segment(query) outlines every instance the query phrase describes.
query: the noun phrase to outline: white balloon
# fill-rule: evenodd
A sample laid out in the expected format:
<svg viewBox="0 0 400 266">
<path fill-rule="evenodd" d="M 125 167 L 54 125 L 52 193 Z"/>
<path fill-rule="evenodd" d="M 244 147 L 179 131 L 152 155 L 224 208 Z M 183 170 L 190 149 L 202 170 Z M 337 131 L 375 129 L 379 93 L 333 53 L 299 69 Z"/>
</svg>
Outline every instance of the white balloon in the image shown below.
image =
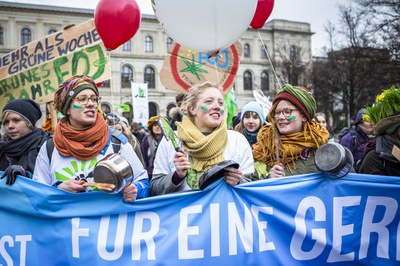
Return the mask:
<svg viewBox="0 0 400 266">
<path fill-rule="evenodd" d="M 173 40 L 187 48 L 201 52 L 209 52 L 225 48 L 237 41 L 249 27 L 254 15 L 257 5 L 258 0 L 154 0 L 155 15 L 167 33 Z"/>
</svg>

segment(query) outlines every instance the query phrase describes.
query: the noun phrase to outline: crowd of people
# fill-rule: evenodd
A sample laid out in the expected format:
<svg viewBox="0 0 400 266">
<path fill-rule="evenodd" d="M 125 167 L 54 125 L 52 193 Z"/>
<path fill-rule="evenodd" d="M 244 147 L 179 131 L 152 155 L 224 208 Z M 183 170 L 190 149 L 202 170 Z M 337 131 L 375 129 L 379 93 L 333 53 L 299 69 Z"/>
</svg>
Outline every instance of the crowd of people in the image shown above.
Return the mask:
<svg viewBox="0 0 400 266">
<path fill-rule="evenodd" d="M 65 80 L 58 88 L 54 97 L 55 109 L 63 115 L 55 128 L 50 128 L 48 120 L 42 128 L 37 128 L 36 123 L 42 116 L 40 106 L 31 99 L 18 99 L 9 102 L 2 111 L 2 139 L 0 143 L 0 171 L 5 171 L 0 178 L 6 178 L 6 184 L 12 185 L 18 176 L 24 176 L 44 184 L 73 193 L 96 191 L 96 186 L 86 186 L 92 181 L 95 164 L 111 153 L 117 153 L 129 163 L 133 171 L 133 181 L 123 188 L 121 194 L 126 203 L 141 198 L 182 191 L 199 189 L 202 176 L 215 166 L 229 160 L 235 162 L 237 166 L 227 166 L 221 174 L 226 183 L 232 186 L 256 180 L 319 172 L 314 160 L 317 149 L 334 136 L 329 132 L 325 114 L 317 112 L 317 102 L 307 88 L 285 84 L 277 93 L 267 114 L 260 103 L 253 101 L 244 104 L 235 127 L 228 130 L 225 116 L 224 97 L 218 85 L 208 82 L 194 85 L 187 94 L 178 94 L 176 98 L 177 107 L 170 114 L 170 126 L 175 131 L 178 147 L 174 146 L 172 141 L 165 136 L 156 116 L 150 118 L 146 126 L 134 122 L 130 124 L 126 118 L 111 113 L 104 116 L 100 107 L 101 97 L 94 81 L 89 76 L 75 75 Z M 351 151 L 354 158 L 354 170 L 359 173 L 400 176 L 400 88 L 393 88 L 383 92 L 372 106 L 360 110 L 350 128 L 346 128 L 339 136 L 338 142 Z"/>
</svg>

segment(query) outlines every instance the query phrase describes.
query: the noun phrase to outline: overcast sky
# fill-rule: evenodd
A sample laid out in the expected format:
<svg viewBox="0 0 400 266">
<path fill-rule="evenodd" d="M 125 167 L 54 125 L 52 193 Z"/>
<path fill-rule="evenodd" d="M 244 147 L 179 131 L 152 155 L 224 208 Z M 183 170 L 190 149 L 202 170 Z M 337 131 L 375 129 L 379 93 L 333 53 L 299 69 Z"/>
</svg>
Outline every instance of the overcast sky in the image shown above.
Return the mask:
<svg viewBox="0 0 400 266">
<path fill-rule="evenodd" d="M 326 25 L 328 20 L 336 24 L 338 15 L 337 3 L 342 3 L 347 0 L 275 0 L 274 8 L 271 15 L 267 21 L 274 19 L 283 19 L 310 23 L 312 32 L 314 32 L 312 39 L 312 47 L 313 55 L 316 56 L 321 55 L 321 50 L 323 46 L 327 46 L 327 40 L 328 36 L 324 30 L 324 25 Z M 49 5 L 54 5 L 95 9 L 99 0 L 4 0 L 10 2 L 33 3 Z M 154 14 L 151 5 L 151 0 L 136 0 L 140 6 L 142 14 Z"/>
</svg>

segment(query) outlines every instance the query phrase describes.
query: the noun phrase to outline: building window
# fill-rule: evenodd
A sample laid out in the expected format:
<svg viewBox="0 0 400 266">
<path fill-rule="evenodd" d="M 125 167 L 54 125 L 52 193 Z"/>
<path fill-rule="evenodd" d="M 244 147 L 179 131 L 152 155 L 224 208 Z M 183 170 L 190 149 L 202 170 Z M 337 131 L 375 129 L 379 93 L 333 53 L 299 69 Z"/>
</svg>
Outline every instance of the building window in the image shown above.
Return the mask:
<svg viewBox="0 0 400 266">
<path fill-rule="evenodd" d="M 124 51 L 131 51 L 131 40 L 129 40 L 123 44 L 122 49 Z"/>
<path fill-rule="evenodd" d="M 0 45 L 4 45 L 4 32 L 2 27 L 0 27 Z"/>
<path fill-rule="evenodd" d="M 172 38 L 169 37 L 167 40 L 166 45 L 167 51 L 169 51 L 173 42 Z"/>
<path fill-rule="evenodd" d="M 153 38 L 149 36 L 146 36 L 145 39 L 145 52 L 153 52 Z"/>
<path fill-rule="evenodd" d="M 289 55 L 291 61 L 294 62 L 296 59 L 296 48 L 295 46 L 291 46 L 290 48 Z"/>
<path fill-rule="evenodd" d="M 148 82 L 148 88 L 155 88 L 155 72 L 153 68 L 151 67 L 146 67 L 144 71 L 144 80 L 147 84 Z"/>
<path fill-rule="evenodd" d="M 268 92 L 269 90 L 269 76 L 267 72 L 268 71 L 263 71 L 261 74 L 261 90 L 264 92 Z"/>
<path fill-rule="evenodd" d="M 149 102 L 148 104 L 149 110 L 149 117 L 156 116 L 158 115 L 157 108 L 157 104 L 153 102 Z"/>
<path fill-rule="evenodd" d="M 56 29 L 51 29 L 48 31 L 48 35 L 52 34 L 58 31 L 54 30 Z"/>
<path fill-rule="evenodd" d="M 121 87 L 124 88 L 130 88 L 131 86 L 131 80 L 133 80 L 133 71 L 131 67 L 127 65 L 125 65 L 122 67 L 121 76 Z"/>
<path fill-rule="evenodd" d="M 252 90 L 252 75 L 250 71 L 245 71 L 243 77 L 244 90 Z"/>
<path fill-rule="evenodd" d="M 27 28 L 23 28 L 21 31 L 21 44 L 22 46 L 31 42 L 32 39 L 31 30 Z"/>
<path fill-rule="evenodd" d="M 261 48 L 261 58 L 263 59 L 267 59 L 267 47 L 266 45 L 262 45 Z"/>
<path fill-rule="evenodd" d="M 244 57 L 246 58 L 250 58 L 250 45 L 246 43 L 244 46 Z"/>
</svg>

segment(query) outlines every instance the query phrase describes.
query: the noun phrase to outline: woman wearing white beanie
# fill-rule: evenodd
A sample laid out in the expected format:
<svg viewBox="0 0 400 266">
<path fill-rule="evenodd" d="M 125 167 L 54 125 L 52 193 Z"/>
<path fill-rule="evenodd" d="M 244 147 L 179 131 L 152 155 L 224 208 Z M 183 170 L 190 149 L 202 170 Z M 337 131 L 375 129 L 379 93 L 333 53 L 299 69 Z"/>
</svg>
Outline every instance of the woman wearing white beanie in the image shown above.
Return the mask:
<svg viewBox="0 0 400 266">
<path fill-rule="evenodd" d="M 242 109 L 241 114 L 241 120 L 239 124 L 235 128 L 235 130 L 241 133 L 245 136 L 251 146 L 257 142 L 257 136 L 258 132 L 263 125 L 265 121 L 265 117 L 263 108 L 259 102 L 251 101 L 245 105 Z"/>
</svg>

